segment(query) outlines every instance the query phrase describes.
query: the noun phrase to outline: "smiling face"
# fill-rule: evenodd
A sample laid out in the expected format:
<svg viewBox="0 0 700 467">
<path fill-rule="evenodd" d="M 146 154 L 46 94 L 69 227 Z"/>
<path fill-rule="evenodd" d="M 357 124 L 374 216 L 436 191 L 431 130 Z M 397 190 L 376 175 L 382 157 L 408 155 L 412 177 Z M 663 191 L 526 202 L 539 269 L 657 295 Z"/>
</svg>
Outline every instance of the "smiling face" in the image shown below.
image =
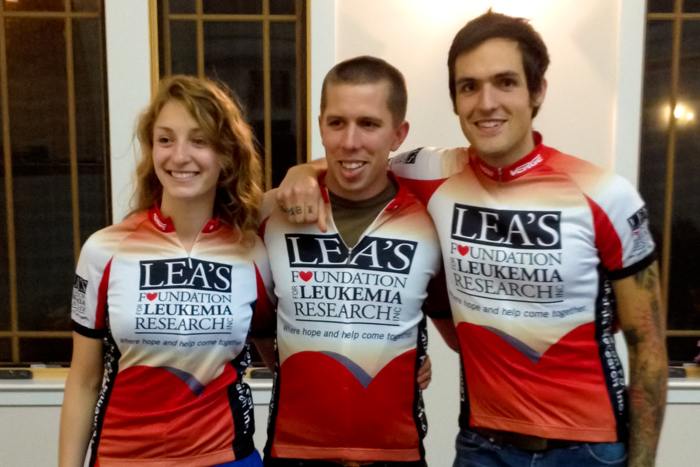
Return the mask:
<svg viewBox="0 0 700 467">
<path fill-rule="evenodd" d="M 154 124 L 152 153 L 155 172 L 163 187 L 162 203 L 161 208 L 165 214 L 168 206 L 172 206 L 176 203 L 192 203 L 200 205 L 210 204 L 213 211 L 217 184 L 221 168 L 218 154 L 214 150 L 197 122 L 179 100 L 170 100 L 162 108 Z"/>
<path fill-rule="evenodd" d="M 507 166 L 530 153 L 535 147 L 532 135 L 532 112 L 534 107 L 540 105 L 544 99 L 547 83 L 543 81 L 542 89 L 535 95 L 529 94 L 520 50 L 516 41 L 499 38 L 493 38 L 485 41 L 475 48 L 458 56 L 455 62 L 455 108 L 464 134 L 480 157 L 488 164 L 497 167 Z"/>
<path fill-rule="evenodd" d="M 326 89 L 326 104 L 319 119 L 320 130 L 328 164 L 328 170 L 325 181 L 327 188 L 336 195 L 351 200 L 361 200 L 370 198 L 380 193 L 386 186 L 388 182 L 387 174 L 389 153 L 398 149 L 408 134 L 408 123 L 405 121 L 395 124 L 387 104 L 389 93 L 389 85 L 385 80 L 376 83 L 364 84 L 329 84 Z"/>
</svg>

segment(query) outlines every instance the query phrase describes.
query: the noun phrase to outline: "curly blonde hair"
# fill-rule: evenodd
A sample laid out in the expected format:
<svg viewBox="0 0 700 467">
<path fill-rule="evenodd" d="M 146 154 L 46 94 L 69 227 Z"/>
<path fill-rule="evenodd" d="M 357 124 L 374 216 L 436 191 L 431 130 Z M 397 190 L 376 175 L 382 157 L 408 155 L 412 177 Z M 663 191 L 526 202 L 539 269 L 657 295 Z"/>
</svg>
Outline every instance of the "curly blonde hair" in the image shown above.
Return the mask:
<svg viewBox="0 0 700 467">
<path fill-rule="evenodd" d="M 221 168 L 215 198 L 214 213 L 222 221 L 241 231 L 245 239 L 249 239 L 256 233 L 258 212 L 263 196 L 261 185 L 262 175 L 262 166 L 255 146 L 253 133 L 244 118 L 239 106 L 234 102 L 235 96 L 230 89 L 221 87 L 209 79 L 180 75 L 175 75 L 162 80 L 150 104 L 141 115 L 138 122 L 137 133 L 142 155 L 136 170 L 136 188 L 132 201 L 131 215 L 144 211 L 161 201 L 163 188 L 155 172 L 152 154 L 155 122 L 160 112 L 167 102 L 174 99 L 183 104 L 198 123 L 208 140 L 219 157 Z"/>
</svg>

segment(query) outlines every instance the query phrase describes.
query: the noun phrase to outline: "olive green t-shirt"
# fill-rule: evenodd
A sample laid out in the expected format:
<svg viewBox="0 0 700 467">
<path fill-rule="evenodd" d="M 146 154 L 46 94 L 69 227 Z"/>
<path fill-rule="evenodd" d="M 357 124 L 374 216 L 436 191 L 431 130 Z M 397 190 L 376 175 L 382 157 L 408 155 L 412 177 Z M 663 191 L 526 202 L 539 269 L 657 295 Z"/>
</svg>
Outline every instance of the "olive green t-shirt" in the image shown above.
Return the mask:
<svg viewBox="0 0 700 467">
<path fill-rule="evenodd" d="M 330 201 L 333 220 L 341 237 L 348 248 L 353 248 L 357 243 L 363 233 L 379 214 L 396 196 L 398 192 L 398 186 L 393 179 L 389 179 L 387 186 L 382 192 L 375 196 L 368 199 L 357 201 L 348 200 L 328 192 Z"/>
</svg>

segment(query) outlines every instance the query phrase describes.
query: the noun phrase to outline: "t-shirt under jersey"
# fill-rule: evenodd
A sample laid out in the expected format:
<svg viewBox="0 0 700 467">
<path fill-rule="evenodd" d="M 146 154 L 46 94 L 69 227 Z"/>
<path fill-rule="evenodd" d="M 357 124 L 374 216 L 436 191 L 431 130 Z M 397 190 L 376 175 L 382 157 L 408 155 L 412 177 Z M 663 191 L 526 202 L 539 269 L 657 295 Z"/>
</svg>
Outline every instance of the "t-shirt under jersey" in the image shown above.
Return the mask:
<svg viewBox="0 0 700 467">
<path fill-rule="evenodd" d="M 392 158 L 390 167 L 399 180 L 408 185 L 425 203 L 439 233 L 453 316 L 460 340 L 463 372 L 461 427 L 477 426 L 550 438 L 595 442 L 615 442 L 626 438 L 627 398 L 622 369 L 612 336 L 616 318 L 610 280 L 622 279 L 650 265 L 654 258 L 654 244 L 649 232 L 647 214 L 642 199 L 626 180 L 580 159 L 562 153 L 541 144 L 541 137 L 535 132 L 536 150 L 513 165 L 499 169 L 486 165 L 472 150 L 423 148 Z"/>
<path fill-rule="evenodd" d="M 429 283 L 440 271 L 441 262 L 437 235 L 424 206 L 403 186 L 398 193 L 366 229 L 355 246 L 349 249 L 339 235 L 331 213 L 327 232 L 323 233 L 314 225 L 291 224 L 284 213 L 275 211 L 265 222 L 263 235 L 270 256 L 278 301 L 277 316 L 278 365 L 274 385 L 266 455 L 282 458 L 323 459 L 346 459 L 362 461 L 417 461 L 423 457 L 422 441 L 426 428 L 422 400 L 416 384 L 416 373 L 425 356 L 427 340 L 425 316 L 421 310 Z M 449 317 L 446 299 L 442 315 L 435 312 L 434 317 Z"/>
<path fill-rule="evenodd" d="M 169 219 L 162 216 L 156 207 L 96 233 L 89 238 L 81 251 L 73 292 L 72 317 L 75 331 L 87 337 L 103 339 L 106 374 L 95 412 L 94 429 L 88 452 L 89 464 L 104 467 L 141 464 L 165 466 L 209 466 L 245 457 L 253 452 L 253 411 L 250 388 L 241 380 L 250 359 L 246 340 L 252 321 L 253 331 L 267 329 L 274 317 L 270 302 L 272 283 L 266 252 L 260 240 L 247 247 L 239 242 L 232 228 L 215 220 L 209 221 L 197 238 L 189 255 L 182 246 Z"/>
</svg>

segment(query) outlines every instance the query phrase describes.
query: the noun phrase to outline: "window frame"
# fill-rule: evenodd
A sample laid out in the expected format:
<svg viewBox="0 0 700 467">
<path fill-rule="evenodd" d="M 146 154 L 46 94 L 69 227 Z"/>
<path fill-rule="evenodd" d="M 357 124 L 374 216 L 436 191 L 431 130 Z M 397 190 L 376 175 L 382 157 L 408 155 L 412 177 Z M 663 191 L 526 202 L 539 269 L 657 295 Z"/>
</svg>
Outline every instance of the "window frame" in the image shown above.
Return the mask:
<svg viewBox="0 0 700 467">
<path fill-rule="evenodd" d="M 0 338 L 4 339 L 9 338 L 11 343 L 11 364 L 17 365 L 24 362 L 20 350 L 20 339 L 27 338 L 52 339 L 65 339 L 72 338 L 72 331 L 20 331 L 17 283 L 18 267 L 16 255 L 15 217 L 13 183 L 11 131 L 11 123 L 7 59 L 6 18 L 64 20 L 64 33 L 66 52 L 66 67 L 67 89 L 69 161 L 71 181 L 72 226 L 74 264 L 77 264 L 81 248 L 79 187 L 78 176 L 79 176 L 75 81 L 73 46 L 73 20 L 88 18 L 100 20 L 101 39 L 103 47 L 105 42 L 105 0 L 100 1 L 100 10 L 96 12 L 72 11 L 71 0 L 63 0 L 64 6 L 63 11 L 6 11 L 4 2 L 0 3 L 0 100 L 2 104 L 2 120 L 6 218 L 0 220 L 7 223 L 8 259 L 10 330 L 0 330 Z M 111 177 L 110 156 L 108 144 L 108 118 L 106 67 L 106 55 L 103 48 L 102 60 L 105 107 L 105 156 L 104 160 L 105 194 L 105 218 L 108 224 L 112 222 L 110 181 Z"/>
</svg>

